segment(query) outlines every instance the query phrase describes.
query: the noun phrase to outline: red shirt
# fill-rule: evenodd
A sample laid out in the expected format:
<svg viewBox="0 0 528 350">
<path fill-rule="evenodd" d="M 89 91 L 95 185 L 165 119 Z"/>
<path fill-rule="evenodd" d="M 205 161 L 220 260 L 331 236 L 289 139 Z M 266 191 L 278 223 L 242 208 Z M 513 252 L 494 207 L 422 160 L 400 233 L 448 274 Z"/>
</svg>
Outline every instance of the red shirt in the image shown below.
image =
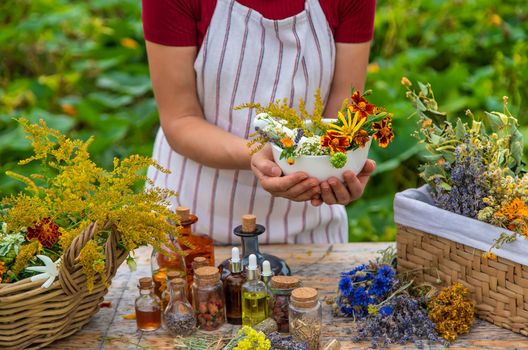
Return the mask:
<svg viewBox="0 0 528 350">
<path fill-rule="evenodd" d="M 217 0 L 142 0 L 142 16 L 145 39 L 162 45 L 173 46 L 200 46 L 206 33 L 216 5 Z M 350 43 L 357 43 L 370 41 L 373 36 L 374 19 L 376 0 L 319 0 L 322 9 L 334 36 L 335 42 Z M 304 10 L 305 0 L 238 0 L 239 3 L 260 13 L 266 18 L 276 20 L 290 17 Z"/>
</svg>

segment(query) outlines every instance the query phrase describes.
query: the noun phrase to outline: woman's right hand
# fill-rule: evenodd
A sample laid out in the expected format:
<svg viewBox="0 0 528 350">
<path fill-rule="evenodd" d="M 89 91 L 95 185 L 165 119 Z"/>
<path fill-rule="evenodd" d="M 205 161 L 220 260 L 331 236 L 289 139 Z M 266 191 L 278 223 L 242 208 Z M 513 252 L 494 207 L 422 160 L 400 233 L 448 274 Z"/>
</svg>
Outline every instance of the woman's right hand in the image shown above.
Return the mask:
<svg viewBox="0 0 528 350">
<path fill-rule="evenodd" d="M 252 170 L 259 180 L 262 187 L 274 196 L 286 198 L 298 202 L 306 201 L 310 200 L 321 193 L 321 189 L 319 185 L 319 181 L 315 178 L 311 178 L 305 173 L 301 172 L 297 172 L 293 174 L 282 176 L 282 172 L 278 165 L 274 162 L 271 147 L 268 143 L 262 150 L 254 154 L 251 158 L 251 166 Z"/>
</svg>

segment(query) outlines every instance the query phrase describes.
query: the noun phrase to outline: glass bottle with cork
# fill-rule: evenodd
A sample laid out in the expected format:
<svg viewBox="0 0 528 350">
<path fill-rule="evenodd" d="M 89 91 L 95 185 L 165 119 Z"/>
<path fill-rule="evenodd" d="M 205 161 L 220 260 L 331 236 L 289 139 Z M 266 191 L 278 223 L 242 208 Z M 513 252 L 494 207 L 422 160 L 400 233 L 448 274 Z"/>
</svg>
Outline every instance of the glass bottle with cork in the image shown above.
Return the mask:
<svg viewBox="0 0 528 350">
<path fill-rule="evenodd" d="M 242 287 L 242 324 L 245 326 L 249 326 L 253 327 L 267 318 L 269 310 L 269 300 L 266 286 L 260 279 L 260 275 L 257 266 L 257 260 L 255 254 L 250 254 L 248 265 L 246 272 L 246 281 Z"/>
<path fill-rule="evenodd" d="M 192 272 L 193 274 L 192 263 L 196 257 L 203 257 L 208 261 L 207 265 L 214 266 L 214 241 L 206 235 L 201 235 L 197 234 L 192 231 L 192 225 L 198 221 L 198 217 L 195 215 L 190 213 L 190 208 L 180 206 L 176 208 L 176 212 L 180 218 L 180 223 L 181 227 L 178 242 L 183 249 L 187 268 L 188 280 L 188 284 L 192 286 Z"/>
<path fill-rule="evenodd" d="M 273 255 L 260 252 L 258 240 L 258 236 L 265 232 L 265 227 L 259 224 L 256 224 L 256 216 L 251 214 L 247 214 L 242 217 L 242 225 L 237 226 L 233 231 L 235 235 L 240 237 L 242 242 L 242 267 L 245 268 L 248 264 L 248 258 L 250 254 L 255 254 L 257 258 L 257 263 L 260 267 L 265 259 L 269 261 L 274 275 L 291 275 L 291 270 L 285 261 Z M 222 272 L 222 281 L 229 275 L 229 260 L 227 259 L 218 266 Z"/>
<path fill-rule="evenodd" d="M 306 342 L 308 346 L 308 350 L 317 350 L 319 347 L 319 342 L 321 334 L 322 324 L 322 309 L 317 290 L 306 287 L 301 287 L 293 290 L 291 294 L 289 309 L 289 326 L 290 334 L 297 340 L 301 342 Z"/>
<path fill-rule="evenodd" d="M 166 286 L 161 285 L 160 290 L 162 291 L 161 298 L 160 297 L 161 301 L 162 310 L 165 310 L 165 308 L 168 304 L 170 301 L 171 294 L 170 281 L 177 278 L 182 278 L 182 275 L 180 271 L 170 271 L 167 273 L 166 282 Z"/>
<path fill-rule="evenodd" d="M 192 290 L 193 307 L 196 315 L 198 325 L 200 329 L 208 331 L 215 330 L 221 327 L 225 322 L 225 300 L 223 290 L 223 286 L 220 280 L 220 275 L 217 267 L 208 266 L 198 268 L 195 272 Z"/>
<path fill-rule="evenodd" d="M 239 251 L 238 247 L 233 247 L 232 252 L 230 272 L 229 276 L 225 279 L 223 284 L 226 301 L 226 314 L 228 323 L 236 325 L 242 325 L 242 286 L 246 280 L 242 270 Z"/>
<path fill-rule="evenodd" d="M 161 313 L 160 300 L 153 292 L 153 282 L 151 277 L 144 277 L 139 279 L 138 289 L 139 287 L 139 295 L 135 301 L 135 309 L 137 326 L 140 331 L 152 331 L 158 329 L 161 324 Z"/>
<path fill-rule="evenodd" d="M 278 331 L 282 333 L 289 333 L 289 311 L 290 297 L 293 290 L 301 286 L 301 282 L 299 278 L 294 276 L 273 276 L 271 279 L 271 291 L 273 296 L 271 303 L 272 317 L 277 323 Z"/>
<path fill-rule="evenodd" d="M 162 246 L 163 252 L 153 249 L 151 257 L 151 264 L 152 278 L 154 282 L 154 293 L 160 298 L 162 297 L 162 293 L 165 289 L 167 285 L 167 274 L 172 271 L 176 271 L 180 273 L 180 277 L 186 277 L 186 267 L 184 258 L 181 254 L 182 250 L 175 238 L 170 239 L 172 247 Z"/>
<path fill-rule="evenodd" d="M 186 281 L 181 278 L 175 278 L 170 281 L 169 287 L 170 291 L 170 300 L 163 313 L 163 322 L 164 326 L 171 335 L 176 336 L 189 336 L 196 330 L 196 318 L 192 307 L 187 300 L 186 291 Z"/>
</svg>

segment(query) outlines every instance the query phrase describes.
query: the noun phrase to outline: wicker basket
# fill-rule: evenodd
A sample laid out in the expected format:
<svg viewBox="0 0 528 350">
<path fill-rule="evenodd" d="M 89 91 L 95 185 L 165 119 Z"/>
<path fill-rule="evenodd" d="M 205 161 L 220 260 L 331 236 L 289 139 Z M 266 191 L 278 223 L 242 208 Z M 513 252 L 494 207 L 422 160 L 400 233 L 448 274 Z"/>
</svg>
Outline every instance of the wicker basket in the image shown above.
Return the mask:
<svg viewBox="0 0 528 350">
<path fill-rule="evenodd" d="M 514 258 L 518 260 L 519 256 L 513 248 L 508 247 L 512 252 L 502 249 L 497 252 L 497 260 L 491 260 L 482 257 L 483 250 L 460 242 L 461 232 L 473 232 L 473 237 L 491 236 L 495 237 L 501 229 L 475 220 L 441 210 L 424 202 L 424 208 L 414 205 L 413 212 L 416 216 L 406 220 L 404 211 L 408 211 L 407 218 L 411 217 L 409 202 L 401 201 L 401 194 L 398 194 L 395 201 L 395 220 L 397 224 L 398 271 L 410 272 L 416 282 L 427 282 L 437 286 L 447 286 L 459 281 L 468 288 L 475 303 L 477 316 L 496 325 L 528 336 L 528 266 L 511 260 Z M 515 248 L 519 252 L 523 246 L 527 254 L 526 241 L 518 241 Z M 430 232 L 410 226 L 408 222 L 413 222 L 414 226 L 427 227 L 437 227 Z M 474 241 L 480 248 L 489 247 L 492 243 Z M 445 226 L 453 231 L 453 239 L 449 239 L 445 231 Z M 450 216 L 458 225 L 446 222 Z M 424 200 L 417 194 L 418 202 Z M 401 223 L 406 221 L 407 225 Z"/>
<path fill-rule="evenodd" d="M 89 294 L 86 287 L 86 279 L 81 267 L 75 260 L 83 246 L 93 237 L 96 230 L 96 224 L 92 224 L 79 235 L 74 240 L 63 256 L 58 279 L 47 289 L 41 288 L 43 281 L 31 282 L 29 278 L 10 284 L 0 284 L 0 342 L 2 349 L 36 349 L 41 348 L 59 339 L 67 337 L 81 329 L 99 309 L 99 305 L 107 292 L 107 288 L 98 276 L 93 291 Z M 112 230 L 105 246 L 107 280 L 111 281 L 119 266 L 127 256 L 127 252 L 118 246 L 118 233 Z"/>
</svg>

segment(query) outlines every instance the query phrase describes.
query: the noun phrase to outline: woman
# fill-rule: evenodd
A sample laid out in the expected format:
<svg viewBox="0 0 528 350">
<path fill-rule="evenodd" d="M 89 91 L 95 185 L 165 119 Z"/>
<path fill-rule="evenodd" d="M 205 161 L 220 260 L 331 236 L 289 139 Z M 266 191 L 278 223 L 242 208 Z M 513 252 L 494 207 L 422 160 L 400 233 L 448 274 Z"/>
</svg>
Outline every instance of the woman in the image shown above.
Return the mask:
<svg viewBox="0 0 528 350">
<path fill-rule="evenodd" d="M 303 173 L 281 176 L 281 171 L 273 161 L 269 147 L 250 157 L 246 143 L 254 114 L 249 110 L 232 110 L 235 106 L 249 102 L 266 103 L 286 97 L 295 108 L 301 96 L 306 102 L 309 111 L 314 107 L 313 95 L 318 87 L 326 104 L 325 115 L 334 115 L 350 91 L 351 85 L 360 90 L 364 86 L 374 19 L 375 0 L 193 0 L 143 0 L 143 22 L 153 88 L 160 115 L 161 126 L 156 138 L 153 157 L 163 166 L 171 170 L 170 176 L 150 169 L 149 176 L 157 186 L 171 188 L 179 193 L 178 204 L 190 206 L 200 219 L 196 231 L 206 233 L 219 243 L 232 243 L 232 227 L 239 224 L 240 216 L 252 212 L 268 229 L 261 239 L 265 243 L 286 243 L 347 242 L 347 218 L 344 206 L 359 197 L 376 165 L 369 160 L 360 174 L 345 173 L 344 179 L 331 178 L 321 183 Z"/>
</svg>

